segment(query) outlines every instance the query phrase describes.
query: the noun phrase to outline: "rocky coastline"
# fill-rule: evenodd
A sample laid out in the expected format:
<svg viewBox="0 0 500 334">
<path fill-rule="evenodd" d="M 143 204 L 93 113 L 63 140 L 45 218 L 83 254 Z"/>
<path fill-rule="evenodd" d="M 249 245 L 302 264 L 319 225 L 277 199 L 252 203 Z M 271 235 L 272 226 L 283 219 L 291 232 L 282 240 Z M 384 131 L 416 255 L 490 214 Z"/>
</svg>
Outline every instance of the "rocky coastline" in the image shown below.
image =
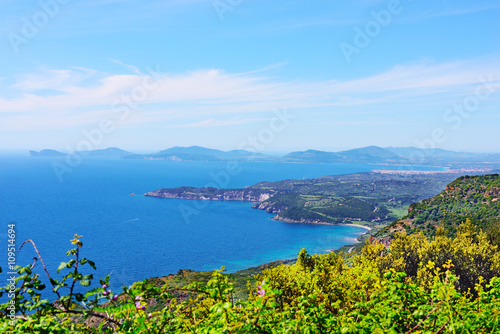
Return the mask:
<svg viewBox="0 0 500 334">
<path fill-rule="evenodd" d="M 145 193 L 144 196 L 162 198 L 179 199 L 200 200 L 223 201 L 236 201 L 259 202 L 265 201 L 274 195 L 274 192 L 266 192 L 259 189 L 252 188 L 238 189 L 221 189 L 209 187 L 200 188 L 188 187 L 180 187 L 178 188 L 165 188 Z"/>
<path fill-rule="evenodd" d="M 251 208 L 266 211 L 264 212 L 275 214 L 271 219 L 287 223 L 307 224 L 328 225 L 340 225 L 316 219 L 308 219 L 304 218 L 298 219 L 293 219 L 280 216 L 280 213 L 288 208 L 285 206 L 276 205 L 276 203 L 267 200 L 274 196 L 278 192 L 272 191 L 265 191 L 255 188 L 233 189 L 221 189 L 209 187 L 200 188 L 188 187 L 181 187 L 177 188 L 164 188 L 145 193 L 144 196 L 150 197 L 174 199 L 179 199 L 217 201 L 235 201 L 256 202 Z M 344 224 L 345 225 L 356 226 L 356 224 Z M 363 224 L 358 226 L 366 228 Z"/>
</svg>

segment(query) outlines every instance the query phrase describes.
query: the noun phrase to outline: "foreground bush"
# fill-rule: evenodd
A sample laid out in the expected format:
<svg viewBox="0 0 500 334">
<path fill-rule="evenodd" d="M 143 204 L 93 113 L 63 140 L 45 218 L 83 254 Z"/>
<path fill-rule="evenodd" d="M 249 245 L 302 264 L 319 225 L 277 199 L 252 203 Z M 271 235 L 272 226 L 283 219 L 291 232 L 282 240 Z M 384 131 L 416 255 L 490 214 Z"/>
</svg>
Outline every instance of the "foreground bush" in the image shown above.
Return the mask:
<svg viewBox="0 0 500 334">
<path fill-rule="evenodd" d="M 3 313 L 0 319 L 0 332 L 5 333 L 274 333 L 500 333 L 500 287 L 498 251 L 485 235 L 470 224 L 463 224 L 453 240 L 441 235 L 429 240 L 421 236 L 398 235 L 390 249 L 375 242 L 368 243 L 349 265 L 342 256 L 333 253 L 312 256 L 301 250 L 296 264 L 271 268 L 256 277 L 259 285 L 257 289 L 249 288 L 249 301 L 235 301 L 233 297 L 233 285 L 222 271 L 215 271 L 207 284 L 194 283 L 182 289 L 183 298 L 179 298 L 179 291 L 165 285 L 159 287 L 141 281 L 117 295 L 108 288 L 109 276 L 100 281 L 100 287 L 83 293 L 76 292 L 76 286 L 89 287 L 93 278 L 92 274 L 83 274 L 82 269 L 95 267 L 93 262 L 81 257 L 82 240 L 77 235 L 71 242 L 76 247 L 68 251 L 69 261 L 61 263 L 57 271 L 65 273 L 59 281 L 46 272 L 58 301 L 52 303 L 41 298 L 40 291 L 46 288 L 34 271 L 36 262 L 28 267 L 18 267 L 15 289 L 8 285 L 0 291 L 4 296 L 14 291 L 11 299 L 18 316 L 13 321 L 9 316 L 10 301 L 2 305 Z"/>
</svg>

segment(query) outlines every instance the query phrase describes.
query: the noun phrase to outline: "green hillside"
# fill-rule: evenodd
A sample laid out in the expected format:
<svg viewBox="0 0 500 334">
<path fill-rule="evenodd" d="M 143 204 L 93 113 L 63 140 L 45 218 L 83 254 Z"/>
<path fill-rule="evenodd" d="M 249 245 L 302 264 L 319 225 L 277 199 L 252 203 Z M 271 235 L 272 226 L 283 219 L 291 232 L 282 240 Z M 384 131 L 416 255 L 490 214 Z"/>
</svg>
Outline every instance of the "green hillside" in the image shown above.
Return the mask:
<svg viewBox="0 0 500 334">
<path fill-rule="evenodd" d="M 382 231 L 383 234 L 392 234 L 397 231 L 405 230 L 409 233 L 422 232 L 426 235 L 430 236 L 435 235 L 436 231 L 439 226 L 443 226 L 446 232 L 453 236 L 456 233 L 457 227 L 468 219 L 474 224 L 482 229 L 489 230 L 494 228 L 500 217 L 500 175 L 496 174 L 490 175 L 468 176 L 462 176 L 448 185 L 443 192 L 433 197 L 414 204 L 410 205 L 408 215 L 395 222 Z"/>
<path fill-rule="evenodd" d="M 47 288 L 38 278 L 44 271 L 31 265 L 17 268 L 18 284 L 8 284 L 0 290 L 0 295 L 12 295 L 11 300 L 1 305 L 4 312 L 0 312 L 0 333 L 123 333 L 138 334 L 161 333 L 314 333 L 350 334 L 367 333 L 498 333 L 500 326 L 500 254 L 497 246 L 490 243 L 484 234 L 469 222 L 460 226 L 454 238 L 439 234 L 429 239 L 420 234 L 397 234 L 390 247 L 376 241 L 369 241 L 350 262 L 338 254 L 309 255 L 305 250 L 301 251 L 295 264 L 255 268 L 232 279 L 220 271 L 210 273 L 180 272 L 175 276 L 146 280 L 127 287 L 109 286 L 109 278 L 100 281 L 100 287 L 91 289 L 93 262 L 81 257 L 83 244 L 78 235 L 72 240 L 73 248 L 66 253 L 71 259 L 67 262 L 62 262 L 57 271 L 51 273 L 50 286 L 59 299 L 54 303 L 41 298 L 40 291 Z M 249 282 L 244 301 L 238 298 L 248 274 L 258 274 Z M 86 291 L 82 293 L 74 290 L 75 283 Z M 10 317 L 10 309 L 15 310 L 19 317 Z"/>
</svg>

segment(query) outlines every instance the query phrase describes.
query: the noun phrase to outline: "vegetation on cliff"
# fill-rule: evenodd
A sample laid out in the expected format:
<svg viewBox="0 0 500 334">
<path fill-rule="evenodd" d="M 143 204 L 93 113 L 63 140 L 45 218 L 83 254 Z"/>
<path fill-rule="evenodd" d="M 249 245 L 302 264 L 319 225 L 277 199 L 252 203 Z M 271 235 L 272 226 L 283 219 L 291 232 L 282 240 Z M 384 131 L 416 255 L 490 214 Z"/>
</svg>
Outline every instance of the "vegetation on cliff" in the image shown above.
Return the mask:
<svg viewBox="0 0 500 334">
<path fill-rule="evenodd" d="M 208 200 L 238 200 L 258 202 L 252 207 L 272 213 L 276 213 L 275 219 L 287 222 L 316 223 L 343 223 L 362 222 L 373 227 L 382 227 L 402 216 L 401 212 L 406 210 L 410 204 L 432 196 L 440 192 L 451 181 L 456 178 L 456 174 L 412 175 L 397 175 L 374 173 L 359 173 L 355 174 L 323 177 L 313 179 L 287 180 L 272 182 L 261 182 L 243 189 L 219 189 L 211 187 L 199 188 L 185 187 L 160 189 L 144 194 L 151 197 Z"/>
<path fill-rule="evenodd" d="M 496 174 L 491 175 L 463 176 L 446 186 L 446 189 L 439 194 L 433 197 L 411 205 L 409 209 L 408 215 L 388 226 L 382 233 L 387 234 L 394 233 L 395 231 L 406 230 L 410 233 L 417 232 L 421 232 L 428 236 L 435 235 L 439 226 L 443 226 L 448 233 L 454 234 L 461 223 L 468 219 L 476 225 L 489 232 L 493 239 L 498 232 L 498 226 L 500 219 L 500 175 Z"/>
<path fill-rule="evenodd" d="M 148 197 L 169 198 L 201 200 L 214 200 L 237 201 L 246 201 L 255 202 L 264 200 L 275 194 L 274 192 L 262 189 L 249 187 L 244 189 L 221 189 L 213 187 L 209 187 L 197 188 L 184 186 L 184 187 L 161 189 L 143 194 Z"/>
<path fill-rule="evenodd" d="M 389 251 L 383 243 L 368 242 L 360 254 L 354 256 L 349 264 L 341 255 L 333 253 L 311 256 L 303 249 L 295 264 L 272 267 L 255 276 L 255 284 L 249 284 L 248 300 L 237 300 L 234 285 L 221 271 L 214 271 L 208 283 L 194 282 L 182 288 L 175 287 L 162 280 L 146 280 L 121 289 L 109 286 L 108 279 L 100 280 L 100 286 L 83 293 L 75 293 L 75 283 L 87 287 L 93 278 L 91 274 L 83 274 L 84 265 L 91 262 L 80 256 L 82 241 L 77 235 L 73 241 L 76 247 L 68 252 L 72 259 L 62 263 L 58 270 L 66 274 L 61 277 L 51 276 L 52 289 L 57 295 L 59 301 L 52 303 L 40 297 L 40 290 L 45 289 L 33 265 L 16 269 L 18 273 L 14 287 L 8 285 L 2 289 L 5 294 L 12 293 L 13 303 L 8 302 L 2 305 L 3 312 L 0 317 L 1 332 L 20 333 L 275 333 L 496 333 L 500 327 L 500 261 L 498 246 L 491 245 L 484 233 L 468 222 L 458 228 L 455 239 L 439 234 L 428 240 L 422 234 L 409 236 L 403 233 L 395 238 Z M 11 305 L 21 316 L 8 318 Z"/>
</svg>

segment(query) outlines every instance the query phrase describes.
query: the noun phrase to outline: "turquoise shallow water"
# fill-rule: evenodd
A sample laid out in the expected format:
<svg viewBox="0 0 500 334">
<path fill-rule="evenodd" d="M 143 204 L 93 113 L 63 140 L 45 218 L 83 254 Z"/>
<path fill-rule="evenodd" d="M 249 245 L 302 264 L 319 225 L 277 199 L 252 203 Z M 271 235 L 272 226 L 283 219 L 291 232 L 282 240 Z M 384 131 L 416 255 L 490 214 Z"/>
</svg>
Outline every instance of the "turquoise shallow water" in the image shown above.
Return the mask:
<svg viewBox="0 0 500 334">
<path fill-rule="evenodd" d="M 198 202 L 185 200 L 172 200 L 143 197 L 143 193 L 163 187 L 191 186 L 200 187 L 217 182 L 231 188 L 244 187 L 258 182 L 295 178 L 308 178 L 328 175 L 370 171 L 381 166 L 338 164 L 323 164 L 242 163 L 239 174 L 226 178 L 226 163 L 206 163 L 136 160 L 86 159 L 70 173 L 65 174 L 62 183 L 53 171 L 53 163 L 58 159 L 14 157 L 0 157 L 0 229 L 0 243 L 7 245 L 7 224 L 15 221 L 17 244 L 29 238 L 34 240 L 50 271 L 55 271 L 61 261 L 66 261 L 65 253 L 70 247 L 69 241 L 75 233 L 83 236 L 84 256 L 95 261 L 98 268 L 95 278 L 111 273 L 112 286 L 125 285 L 148 277 L 161 276 L 176 272 L 180 269 L 207 270 L 224 266 L 231 272 L 279 259 L 293 258 L 304 246 L 310 253 L 323 252 L 350 243 L 366 230 L 350 226 L 324 226 L 283 223 L 271 220 L 272 215 L 250 208 L 252 203 L 230 202 Z M 30 263 L 35 254 L 30 246 L 17 254 L 17 263 L 24 265 Z M 6 271 L 7 254 L 0 257 L 0 266 Z M 384 169 L 400 167 L 383 166 Z M 186 212 L 193 213 L 186 219 Z"/>
</svg>

